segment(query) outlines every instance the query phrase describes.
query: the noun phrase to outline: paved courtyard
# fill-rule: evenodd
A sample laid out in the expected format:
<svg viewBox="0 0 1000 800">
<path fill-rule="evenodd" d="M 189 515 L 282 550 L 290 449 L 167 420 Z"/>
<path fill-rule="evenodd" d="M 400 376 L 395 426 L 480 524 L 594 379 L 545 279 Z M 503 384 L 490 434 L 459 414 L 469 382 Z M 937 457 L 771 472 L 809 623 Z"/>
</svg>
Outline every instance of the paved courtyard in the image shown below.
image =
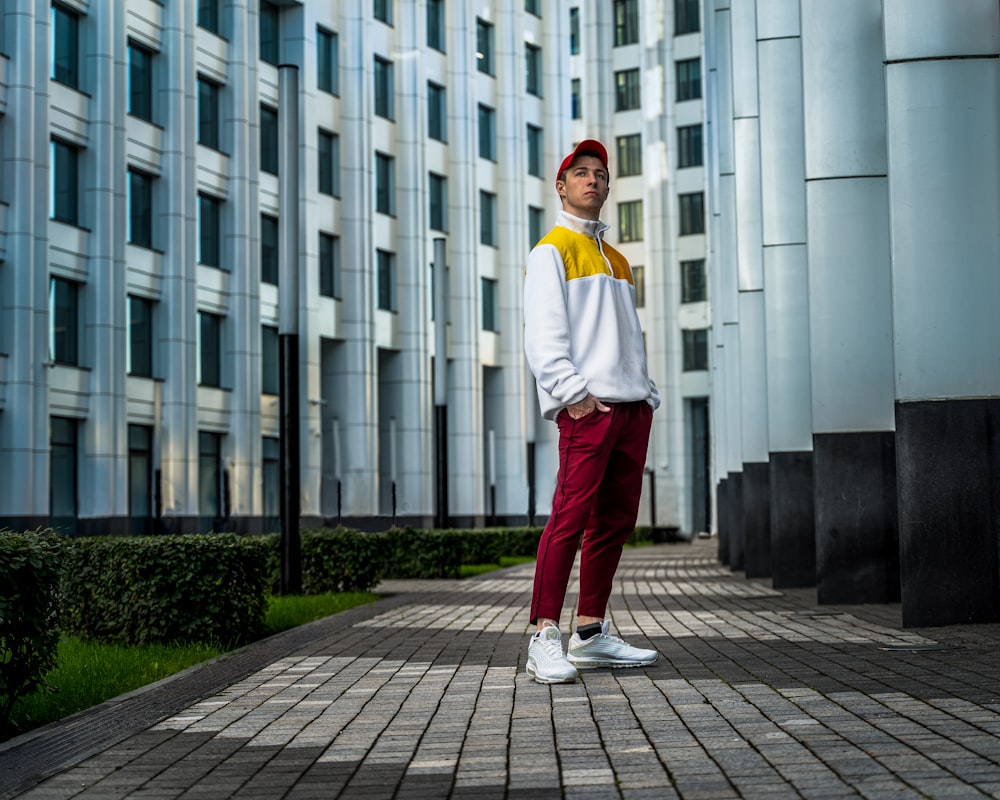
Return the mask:
<svg viewBox="0 0 1000 800">
<path fill-rule="evenodd" d="M 714 539 L 626 550 L 610 611 L 614 630 L 635 644 L 659 649 L 661 661 L 646 669 L 584 671 L 575 684 L 539 686 L 523 670 L 528 641 L 527 611 L 533 568 L 532 564 L 465 581 L 399 581 L 382 584 L 383 600 L 265 640 L 237 653 L 0 746 L 0 797 L 56 798 L 365 798 L 698 798 L 1000 798 L 1000 625 L 903 630 L 899 606 L 817 607 L 813 590 L 774 591 L 767 581 L 748 580 L 716 562 Z"/>
</svg>

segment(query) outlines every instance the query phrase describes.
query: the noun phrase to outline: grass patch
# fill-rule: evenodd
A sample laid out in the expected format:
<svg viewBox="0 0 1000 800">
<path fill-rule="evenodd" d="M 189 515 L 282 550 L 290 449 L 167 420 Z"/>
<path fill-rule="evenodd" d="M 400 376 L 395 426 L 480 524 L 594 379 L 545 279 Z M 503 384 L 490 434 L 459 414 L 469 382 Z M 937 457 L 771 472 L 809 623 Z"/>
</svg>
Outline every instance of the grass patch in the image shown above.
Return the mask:
<svg viewBox="0 0 1000 800">
<path fill-rule="evenodd" d="M 63 637 L 58 646 L 57 667 L 46 675 L 46 681 L 56 691 L 38 690 L 20 699 L 14 709 L 8 734 L 15 735 L 63 718 L 162 679 L 223 654 L 226 648 L 209 645 L 168 645 L 120 646 Z M 272 597 L 265 619 L 265 635 L 271 635 L 358 606 L 374 602 L 379 597 L 371 592 Z"/>
<path fill-rule="evenodd" d="M 273 597 L 265 618 L 265 630 L 268 635 L 299 626 L 358 606 L 372 603 L 379 599 L 378 595 L 366 592 L 352 592 L 348 593 L 328 593 L 316 595 Z"/>
<path fill-rule="evenodd" d="M 58 646 L 57 667 L 46 676 L 47 683 L 56 691 L 39 690 L 20 699 L 12 716 L 11 733 L 15 734 L 62 718 L 161 679 L 220 654 L 222 649 L 207 645 L 151 645 L 136 647 L 109 645 L 63 637 Z"/>
<path fill-rule="evenodd" d="M 460 578 L 467 578 L 497 570 L 503 568 L 527 563 L 531 563 L 535 561 L 535 556 L 504 556 L 500 558 L 500 563 L 489 564 L 463 565 L 460 566 Z"/>
</svg>

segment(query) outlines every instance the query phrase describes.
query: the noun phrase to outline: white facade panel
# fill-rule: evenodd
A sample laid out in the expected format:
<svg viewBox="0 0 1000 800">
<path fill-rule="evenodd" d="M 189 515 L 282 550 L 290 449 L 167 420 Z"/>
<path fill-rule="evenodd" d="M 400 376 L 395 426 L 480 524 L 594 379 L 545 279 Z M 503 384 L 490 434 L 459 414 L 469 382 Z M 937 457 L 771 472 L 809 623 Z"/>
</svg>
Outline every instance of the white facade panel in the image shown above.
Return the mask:
<svg viewBox="0 0 1000 800">
<path fill-rule="evenodd" d="M 817 181 L 808 183 L 809 335 L 811 349 L 813 420 L 815 433 L 831 433 L 893 430 L 892 306 L 889 271 L 888 208 L 887 186 L 884 178 Z"/>
<path fill-rule="evenodd" d="M 1000 109 L 994 99 L 1000 95 L 1000 72 L 996 58 L 903 63 L 887 67 L 887 99 L 891 133 L 889 139 L 893 314 L 895 329 L 896 397 L 901 401 L 937 399 L 947 397 L 985 397 L 1000 394 L 1000 318 L 995 311 L 1000 292 L 1000 226 L 996 225 L 1000 206 Z"/>
</svg>

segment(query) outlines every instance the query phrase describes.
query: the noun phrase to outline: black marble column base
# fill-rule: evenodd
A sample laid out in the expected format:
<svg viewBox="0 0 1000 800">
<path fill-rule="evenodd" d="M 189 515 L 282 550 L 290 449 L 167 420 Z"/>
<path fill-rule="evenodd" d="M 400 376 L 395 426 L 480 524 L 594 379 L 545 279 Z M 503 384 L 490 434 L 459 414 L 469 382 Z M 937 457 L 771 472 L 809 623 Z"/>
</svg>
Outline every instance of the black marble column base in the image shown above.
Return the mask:
<svg viewBox="0 0 1000 800">
<path fill-rule="evenodd" d="M 727 478 L 722 478 L 717 485 L 716 502 L 717 555 L 721 564 L 728 565 L 729 561 L 729 538 L 730 534 L 729 523 L 729 486 Z"/>
<path fill-rule="evenodd" d="M 904 627 L 1000 622 L 1000 398 L 975 399 L 896 403 L 896 411 L 902 599 L 902 615 Z"/>
<path fill-rule="evenodd" d="M 821 604 L 856 604 L 897 602 L 900 597 L 899 572 L 899 543 L 897 527 L 895 454 L 895 434 L 889 431 L 814 434 L 815 519 L 817 600 Z"/>
<path fill-rule="evenodd" d="M 745 520 L 745 543 L 744 570 L 747 578 L 767 578 L 771 577 L 772 559 L 770 509 L 771 494 L 769 484 L 769 466 L 767 462 L 751 462 L 743 464 L 743 501 Z"/>
<path fill-rule="evenodd" d="M 816 547 L 813 458 L 812 451 L 772 452 L 769 459 L 771 502 L 770 513 L 771 533 L 771 575 L 773 587 L 777 589 L 812 587 L 816 585 Z"/>
<path fill-rule="evenodd" d="M 740 571 L 744 570 L 745 546 L 745 522 L 743 496 L 743 472 L 728 472 L 729 492 L 729 511 L 727 528 L 729 528 L 729 556 L 728 565 L 732 571 Z"/>
</svg>

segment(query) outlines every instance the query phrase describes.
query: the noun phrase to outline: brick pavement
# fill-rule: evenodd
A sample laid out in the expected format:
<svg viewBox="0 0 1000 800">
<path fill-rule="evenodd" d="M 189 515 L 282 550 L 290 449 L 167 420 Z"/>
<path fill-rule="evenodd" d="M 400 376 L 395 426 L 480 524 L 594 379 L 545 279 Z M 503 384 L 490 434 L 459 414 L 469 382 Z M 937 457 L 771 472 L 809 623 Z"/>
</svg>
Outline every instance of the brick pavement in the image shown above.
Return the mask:
<svg viewBox="0 0 1000 800">
<path fill-rule="evenodd" d="M 773 591 L 766 581 L 749 581 L 715 561 L 715 539 L 626 550 L 612 602 L 613 627 L 627 640 L 657 648 L 664 657 L 649 669 L 586 671 L 575 685 L 540 686 L 524 675 L 531 564 L 468 581 L 392 582 L 381 587 L 386 599 L 266 640 L 215 662 L 0 747 L 0 796 L 48 800 L 60 798 L 297 798 L 687 798 L 1000 798 L 1000 624 L 903 631 L 899 606 L 817 607 L 813 590 Z"/>
</svg>

